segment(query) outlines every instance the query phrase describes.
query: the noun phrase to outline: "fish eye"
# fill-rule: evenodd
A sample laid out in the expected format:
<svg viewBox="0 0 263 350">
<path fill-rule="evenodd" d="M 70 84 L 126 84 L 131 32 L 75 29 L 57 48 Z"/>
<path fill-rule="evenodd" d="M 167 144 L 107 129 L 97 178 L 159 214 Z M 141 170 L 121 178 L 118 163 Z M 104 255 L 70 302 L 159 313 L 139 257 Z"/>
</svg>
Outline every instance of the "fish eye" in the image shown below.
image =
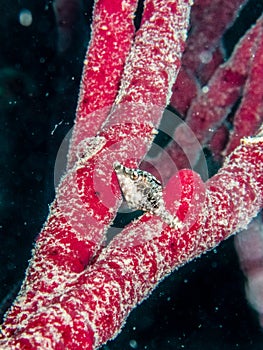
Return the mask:
<svg viewBox="0 0 263 350">
<path fill-rule="evenodd" d="M 120 172 L 123 166 L 118 162 L 115 162 L 113 166 L 114 166 L 114 170 L 117 172 Z"/>
</svg>

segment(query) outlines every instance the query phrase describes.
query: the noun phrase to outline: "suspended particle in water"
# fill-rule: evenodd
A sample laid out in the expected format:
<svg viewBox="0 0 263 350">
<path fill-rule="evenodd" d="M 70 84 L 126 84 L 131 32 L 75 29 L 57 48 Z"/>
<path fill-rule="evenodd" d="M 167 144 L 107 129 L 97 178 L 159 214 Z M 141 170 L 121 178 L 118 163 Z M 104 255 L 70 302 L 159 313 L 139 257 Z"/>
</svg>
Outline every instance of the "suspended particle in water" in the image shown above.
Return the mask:
<svg viewBox="0 0 263 350">
<path fill-rule="evenodd" d="M 132 339 L 133 340 L 130 340 L 129 344 L 132 349 L 137 349 L 138 345 L 136 340 Z"/>
<path fill-rule="evenodd" d="M 27 9 L 22 9 L 19 14 L 19 23 L 23 26 L 27 27 L 31 25 L 32 24 L 32 20 L 33 20 L 31 11 Z"/>
</svg>

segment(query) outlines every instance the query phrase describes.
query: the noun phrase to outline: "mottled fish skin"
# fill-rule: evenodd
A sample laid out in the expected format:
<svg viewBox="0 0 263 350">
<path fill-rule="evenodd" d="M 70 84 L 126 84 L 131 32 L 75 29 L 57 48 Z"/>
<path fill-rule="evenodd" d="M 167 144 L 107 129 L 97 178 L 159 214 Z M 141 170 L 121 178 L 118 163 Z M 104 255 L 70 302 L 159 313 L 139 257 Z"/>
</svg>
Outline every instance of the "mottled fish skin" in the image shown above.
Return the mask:
<svg viewBox="0 0 263 350">
<path fill-rule="evenodd" d="M 128 206 L 135 209 L 146 211 L 151 213 L 155 213 L 160 207 L 163 203 L 162 198 L 162 187 L 160 182 L 151 174 L 145 171 L 138 169 L 133 169 L 126 167 L 118 162 L 114 163 L 114 167 L 120 186 L 122 192 L 124 197 L 127 202 Z"/>
<path fill-rule="evenodd" d="M 173 228 L 181 228 L 182 224 L 177 217 L 174 217 L 166 210 L 163 198 L 163 189 L 161 184 L 156 177 L 155 177 L 149 172 L 138 169 L 134 169 L 126 167 L 117 161 L 113 166 L 117 176 L 121 190 L 126 201 L 128 206 L 133 209 L 140 210 L 159 216 L 166 223 Z"/>
</svg>

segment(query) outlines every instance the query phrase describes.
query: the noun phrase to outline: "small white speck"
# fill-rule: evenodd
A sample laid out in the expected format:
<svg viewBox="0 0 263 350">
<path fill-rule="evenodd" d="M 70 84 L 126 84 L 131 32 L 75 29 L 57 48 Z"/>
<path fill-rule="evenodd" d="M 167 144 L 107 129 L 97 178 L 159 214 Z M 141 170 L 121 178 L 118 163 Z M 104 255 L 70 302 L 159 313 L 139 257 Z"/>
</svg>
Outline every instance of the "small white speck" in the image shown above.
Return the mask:
<svg viewBox="0 0 263 350">
<path fill-rule="evenodd" d="M 22 9 L 19 14 L 19 23 L 23 26 L 27 27 L 31 25 L 32 23 L 32 14 L 30 10 L 26 9 Z"/>
<path fill-rule="evenodd" d="M 138 345 L 136 340 L 130 340 L 129 344 L 132 349 L 137 349 Z"/>
<path fill-rule="evenodd" d="M 53 135 L 58 126 L 62 124 L 63 122 L 63 120 L 62 120 L 57 124 L 56 124 L 51 132 L 51 135 Z"/>
<path fill-rule="evenodd" d="M 207 86 L 203 86 L 202 88 L 202 92 L 205 94 L 209 92 L 209 87 Z"/>
<path fill-rule="evenodd" d="M 209 51 L 202 51 L 199 56 L 200 61 L 204 64 L 205 64 L 209 63 L 212 59 L 212 53 Z"/>
</svg>

